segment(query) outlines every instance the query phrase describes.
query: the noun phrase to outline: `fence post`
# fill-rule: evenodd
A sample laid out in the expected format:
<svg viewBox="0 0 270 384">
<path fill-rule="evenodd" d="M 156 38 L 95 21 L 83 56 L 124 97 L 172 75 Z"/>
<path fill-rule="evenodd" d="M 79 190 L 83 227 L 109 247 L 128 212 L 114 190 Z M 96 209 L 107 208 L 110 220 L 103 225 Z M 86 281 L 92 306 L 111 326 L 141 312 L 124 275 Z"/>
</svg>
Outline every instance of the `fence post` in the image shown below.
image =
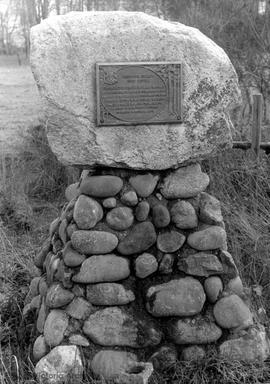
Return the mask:
<svg viewBox="0 0 270 384">
<path fill-rule="evenodd" d="M 262 111 L 263 99 L 261 94 L 254 94 L 253 97 L 253 106 L 252 113 L 253 117 L 252 130 L 252 139 L 251 148 L 255 153 L 257 159 L 259 155 L 259 154 L 261 139 L 261 129 L 262 115 Z"/>
</svg>

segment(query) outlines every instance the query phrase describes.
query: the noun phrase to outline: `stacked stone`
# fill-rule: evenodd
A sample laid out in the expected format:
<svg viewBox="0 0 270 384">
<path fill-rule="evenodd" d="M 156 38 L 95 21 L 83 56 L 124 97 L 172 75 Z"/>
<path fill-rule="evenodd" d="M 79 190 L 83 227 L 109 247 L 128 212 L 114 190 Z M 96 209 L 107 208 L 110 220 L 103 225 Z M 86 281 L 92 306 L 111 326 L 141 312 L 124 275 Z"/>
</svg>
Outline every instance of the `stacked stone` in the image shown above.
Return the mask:
<svg viewBox="0 0 270 384">
<path fill-rule="evenodd" d="M 245 300 L 244 289 L 232 256 L 227 252 L 226 235 L 219 200 L 205 192 L 210 178 L 202 172 L 199 163 L 167 172 L 140 173 L 133 171 L 113 170 L 101 171 L 95 175 L 84 175 L 81 182 L 68 188 L 66 192 L 69 201 L 60 215 L 50 226 L 50 236 L 35 260 L 35 264 L 41 271 L 41 276 L 33 279 L 26 301 L 26 310 L 36 308 L 38 313 L 36 325 L 39 334 L 33 346 L 33 357 L 36 362 L 36 374 L 59 374 L 60 367 L 62 372 L 82 375 L 83 366 L 90 367 L 94 374 L 123 383 L 146 383 L 154 368 L 161 370 L 167 368 L 179 358 L 186 360 L 203 358 L 207 344 L 215 344 L 223 355 L 242 359 L 248 349 L 253 351 L 253 359 L 261 358 L 261 350 L 256 352 L 250 337 L 250 332 L 256 333 L 260 345 L 265 334 L 254 332 L 253 316 Z M 264 358 L 269 353 L 265 343 Z"/>
</svg>

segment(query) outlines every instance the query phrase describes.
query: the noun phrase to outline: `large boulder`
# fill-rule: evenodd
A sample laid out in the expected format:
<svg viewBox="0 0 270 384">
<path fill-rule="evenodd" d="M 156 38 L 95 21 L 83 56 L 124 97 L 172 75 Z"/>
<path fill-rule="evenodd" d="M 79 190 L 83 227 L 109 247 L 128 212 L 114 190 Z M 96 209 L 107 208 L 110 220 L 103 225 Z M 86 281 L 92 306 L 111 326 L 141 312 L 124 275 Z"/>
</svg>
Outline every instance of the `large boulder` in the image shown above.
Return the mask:
<svg viewBox="0 0 270 384">
<path fill-rule="evenodd" d="M 226 53 L 217 45 L 198 30 L 178 23 L 173 23 L 141 13 L 125 12 L 73 12 L 66 15 L 50 17 L 31 29 L 31 66 L 45 106 L 47 133 L 50 146 L 62 163 L 72 165 L 98 165 L 139 169 L 166 169 L 178 166 L 191 159 L 199 159 L 215 153 L 231 145 L 231 125 L 227 111 L 239 103 L 240 95 L 236 73 Z M 151 125 L 144 124 L 97 127 L 95 63 L 103 62 L 181 62 L 183 66 L 183 123 Z"/>
</svg>

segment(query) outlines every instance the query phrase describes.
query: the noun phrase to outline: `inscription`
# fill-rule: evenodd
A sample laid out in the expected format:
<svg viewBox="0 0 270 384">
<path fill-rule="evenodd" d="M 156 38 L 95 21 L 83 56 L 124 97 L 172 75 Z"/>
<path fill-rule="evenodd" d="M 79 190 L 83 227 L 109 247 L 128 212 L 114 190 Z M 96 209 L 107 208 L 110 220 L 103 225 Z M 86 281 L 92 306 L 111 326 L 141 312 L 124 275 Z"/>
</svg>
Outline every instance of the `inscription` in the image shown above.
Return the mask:
<svg viewBox="0 0 270 384">
<path fill-rule="evenodd" d="M 182 113 L 181 102 L 182 86 L 181 63 L 134 63 L 122 64 L 114 63 L 112 64 L 97 64 L 97 121 L 98 125 L 130 125 L 146 123 L 181 122 Z"/>
</svg>

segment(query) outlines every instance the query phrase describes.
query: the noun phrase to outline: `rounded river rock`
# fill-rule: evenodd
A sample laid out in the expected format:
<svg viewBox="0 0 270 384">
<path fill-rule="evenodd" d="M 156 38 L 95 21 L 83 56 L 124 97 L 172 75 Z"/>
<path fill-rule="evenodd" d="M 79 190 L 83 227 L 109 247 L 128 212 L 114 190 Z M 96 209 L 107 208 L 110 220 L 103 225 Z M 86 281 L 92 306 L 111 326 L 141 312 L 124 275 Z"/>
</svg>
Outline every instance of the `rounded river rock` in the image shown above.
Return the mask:
<svg viewBox="0 0 270 384">
<path fill-rule="evenodd" d="M 146 308 L 152 315 L 157 317 L 172 316 L 191 316 L 199 313 L 202 309 L 206 299 L 203 287 L 199 281 L 191 277 L 187 277 L 176 280 L 172 280 L 166 283 L 150 287 L 147 292 L 146 297 L 147 301 Z"/>
</svg>

